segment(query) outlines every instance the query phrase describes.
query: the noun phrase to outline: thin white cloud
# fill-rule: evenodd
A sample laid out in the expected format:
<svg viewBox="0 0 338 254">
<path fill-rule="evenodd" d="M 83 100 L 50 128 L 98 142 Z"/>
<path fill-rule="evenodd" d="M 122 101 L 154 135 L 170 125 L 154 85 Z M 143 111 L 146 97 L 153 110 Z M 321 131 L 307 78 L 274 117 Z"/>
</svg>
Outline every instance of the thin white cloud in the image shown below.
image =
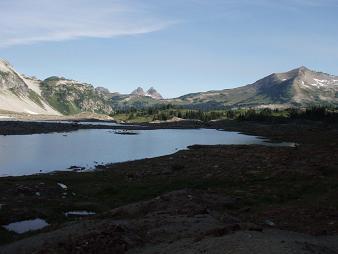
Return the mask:
<svg viewBox="0 0 338 254">
<path fill-rule="evenodd" d="M 283 6 L 287 8 L 294 7 L 328 7 L 332 6 L 337 7 L 338 5 L 338 1 L 336 0 L 279 0 L 277 1 L 269 0 L 218 0 L 212 0 L 212 4 L 220 6 L 222 5 L 225 6 L 260 6 L 264 7 L 271 6 L 275 6 L 279 7 Z M 208 5 L 210 4 L 210 0 L 189 0 L 191 3 L 203 5 Z"/>
<path fill-rule="evenodd" d="M 163 29 L 171 25 L 176 22 L 168 20 L 163 20 L 152 13 L 148 13 L 146 6 L 138 5 L 127 0 L 41 0 L 0 0 L 0 47 L 48 41 L 58 41 L 67 40 L 85 37 L 102 38 L 149 33 Z"/>
<path fill-rule="evenodd" d="M 277 1 L 267 0 L 164 0 L 0 0 L 0 47 L 49 41 L 60 41 L 81 38 L 108 38 L 116 36 L 143 34 L 161 30 L 182 20 L 191 21 L 204 18 L 205 11 L 213 12 L 213 15 L 207 15 L 207 20 L 211 17 L 225 16 L 229 18 L 233 16 L 242 18 L 245 13 L 251 13 L 251 7 L 256 6 L 263 8 L 280 8 L 290 10 L 301 10 L 305 7 L 311 8 L 324 7 L 337 7 L 338 0 L 281 0 Z M 175 16 L 176 11 L 181 9 L 185 10 Z"/>
</svg>

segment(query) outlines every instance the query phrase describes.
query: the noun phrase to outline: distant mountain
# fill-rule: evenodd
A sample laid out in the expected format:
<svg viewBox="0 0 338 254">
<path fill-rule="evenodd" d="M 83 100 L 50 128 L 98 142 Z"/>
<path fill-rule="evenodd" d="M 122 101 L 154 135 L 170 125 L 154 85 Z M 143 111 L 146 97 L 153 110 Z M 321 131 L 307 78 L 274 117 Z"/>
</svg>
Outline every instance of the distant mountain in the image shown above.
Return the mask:
<svg viewBox="0 0 338 254">
<path fill-rule="evenodd" d="M 138 88 L 133 91 L 132 91 L 130 95 L 135 96 L 145 96 L 146 94 L 143 89 L 144 88 L 139 87 Z"/>
<path fill-rule="evenodd" d="M 112 100 L 113 108 L 131 108 L 129 107 L 140 108 L 149 107 L 160 104 L 166 103 L 166 102 L 160 94 L 152 87 L 146 92 L 140 87 L 139 87 L 133 91 L 129 94 L 116 94 L 112 95 Z"/>
<path fill-rule="evenodd" d="M 48 114 L 52 115 L 65 114 L 74 114 L 82 112 L 91 112 L 109 114 L 116 109 L 132 107 L 140 108 L 169 103 L 189 108 L 210 109 L 252 107 L 268 107 L 272 108 L 289 107 L 305 107 L 313 105 L 338 105 L 338 77 L 324 73 L 310 70 L 306 67 L 302 67 L 283 73 L 275 73 L 248 85 L 238 88 L 189 94 L 173 99 L 164 99 L 152 86 L 146 93 L 140 86 L 130 94 L 112 93 L 104 87 L 95 87 L 89 84 L 61 77 L 52 77 L 42 80 L 20 74 L 13 69 L 6 61 L 0 60 L 0 110 L 23 112 L 31 114 Z"/>
<path fill-rule="evenodd" d="M 305 67 L 301 67 L 285 73 L 274 73 L 252 84 L 237 88 L 190 94 L 183 96 L 173 100 L 174 103 L 204 108 L 239 107 L 304 107 L 312 105 L 318 105 L 333 104 L 338 105 L 338 77 L 324 73 L 312 71 Z"/>
<path fill-rule="evenodd" d="M 162 95 L 156 91 L 152 86 L 148 91 L 147 90 L 146 96 L 148 96 L 154 99 L 161 100 L 163 99 Z"/>
<path fill-rule="evenodd" d="M 133 91 L 130 95 L 132 96 L 145 97 L 150 97 L 157 100 L 162 100 L 163 98 L 161 94 L 159 93 L 152 87 L 146 92 L 144 92 L 143 88 L 139 87 L 137 89 Z"/>
</svg>

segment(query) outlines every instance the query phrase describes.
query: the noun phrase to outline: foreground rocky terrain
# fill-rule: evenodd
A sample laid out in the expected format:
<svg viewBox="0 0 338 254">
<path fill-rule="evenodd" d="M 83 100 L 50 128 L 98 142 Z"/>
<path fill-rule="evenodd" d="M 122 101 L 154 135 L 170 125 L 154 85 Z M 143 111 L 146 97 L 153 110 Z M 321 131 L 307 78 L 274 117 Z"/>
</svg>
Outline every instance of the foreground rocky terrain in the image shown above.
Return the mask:
<svg viewBox="0 0 338 254">
<path fill-rule="evenodd" d="M 296 147 L 246 146 L 197 146 L 163 157 L 109 165 L 99 165 L 95 172 L 60 172 L 53 174 L 0 178 L 1 203 L 0 224 L 5 225 L 11 222 L 35 218 L 45 219 L 50 225 L 41 231 L 19 235 L 0 228 L 1 242 L 0 253 L 326 253 L 338 253 L 338 206 L 336 200 L 338 193 L 337 183 L 338 175 L 338 126 L 312 122 L 275 124 L 255 123 L 213 122 L 210 127 L 267 136 L 275 141 L 282 140 L 298 143 Z M 87 217 L 76 216 L 70 217 L 65 216 L 66 211 L 92 211 L 97 214 Z M 172 123 L 176 129 L 179 123 Z"/>
<path fill-rule="evenodd" d="M 104 215 L 107 218 L 88 220 L 71 224 L 52 232 L 30 238 L 16 243 L 5 248 L 1 253 L 128 253 L 132 254 L 153 253 L 233 253 L 338 253 L 338 243 L 335 237 L 317 237 L 276 229 L 272 227 L 268 228 L 252 223 L 243 222 L 239 219 L 228 214 L 225 210 L 233 208 L 239 202 L 235 199 L 211 192 L 191 190 L 181 190 L 162 195 L 154 199 L 117 208 Z"/>
</svg>

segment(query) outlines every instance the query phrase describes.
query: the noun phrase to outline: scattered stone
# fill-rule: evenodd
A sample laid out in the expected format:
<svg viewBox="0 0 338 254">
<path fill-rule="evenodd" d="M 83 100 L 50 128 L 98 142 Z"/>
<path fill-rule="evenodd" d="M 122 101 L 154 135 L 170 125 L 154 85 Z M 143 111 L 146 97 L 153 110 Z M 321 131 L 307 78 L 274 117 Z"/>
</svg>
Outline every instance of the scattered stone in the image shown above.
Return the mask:
<svg viewBox="0 0 338 254">
<path fill-rule="evenodd" d="M 273 227 L 276 226 L 274 222 L 270 220 L 265 220 L 264 223 L 269 226 Z"/>
<path fill-rule="evenodd" d="M 61 183 L 57 183 L 58 186 L 65 190 L 69 189 L 68 188 L 68 186 L 66 186 L 66 185 Z"/>
</svg>

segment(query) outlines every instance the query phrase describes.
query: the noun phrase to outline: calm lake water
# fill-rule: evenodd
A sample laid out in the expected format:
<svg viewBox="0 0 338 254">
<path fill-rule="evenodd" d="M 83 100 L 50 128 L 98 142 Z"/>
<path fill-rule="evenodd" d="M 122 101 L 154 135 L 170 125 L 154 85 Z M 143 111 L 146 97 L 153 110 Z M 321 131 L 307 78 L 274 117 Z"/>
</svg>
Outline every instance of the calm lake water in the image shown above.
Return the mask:
<svg viewBox="0 0 338 254">
<path fill-rule="evenodd" d="M 28 175 L 43 172 L 47 172 L 59 170 L 64 170 L 71 166 L 76 166 L 88 168 L 94 168 L 97 164 L 121 162 L 132 160 L 155 157 L 173 153 L 190 145 L 199 144 L 209 145 L 222 144 L 267 144 L 261 139 L 257 137 L 245 135 L 234 132 L 229 132 L 206 129 L 182 130 L 149 130 L 137 131 L 140 135 L 118 135 L 110 130 L 102 130 L 90 129 L 88 130 L 79 130 L 74 132 L 26 135 L 0 136 L 0 176 L 9 176 Z M 290 145 L 281 143 L 276 145 Z"/>
</svg>

